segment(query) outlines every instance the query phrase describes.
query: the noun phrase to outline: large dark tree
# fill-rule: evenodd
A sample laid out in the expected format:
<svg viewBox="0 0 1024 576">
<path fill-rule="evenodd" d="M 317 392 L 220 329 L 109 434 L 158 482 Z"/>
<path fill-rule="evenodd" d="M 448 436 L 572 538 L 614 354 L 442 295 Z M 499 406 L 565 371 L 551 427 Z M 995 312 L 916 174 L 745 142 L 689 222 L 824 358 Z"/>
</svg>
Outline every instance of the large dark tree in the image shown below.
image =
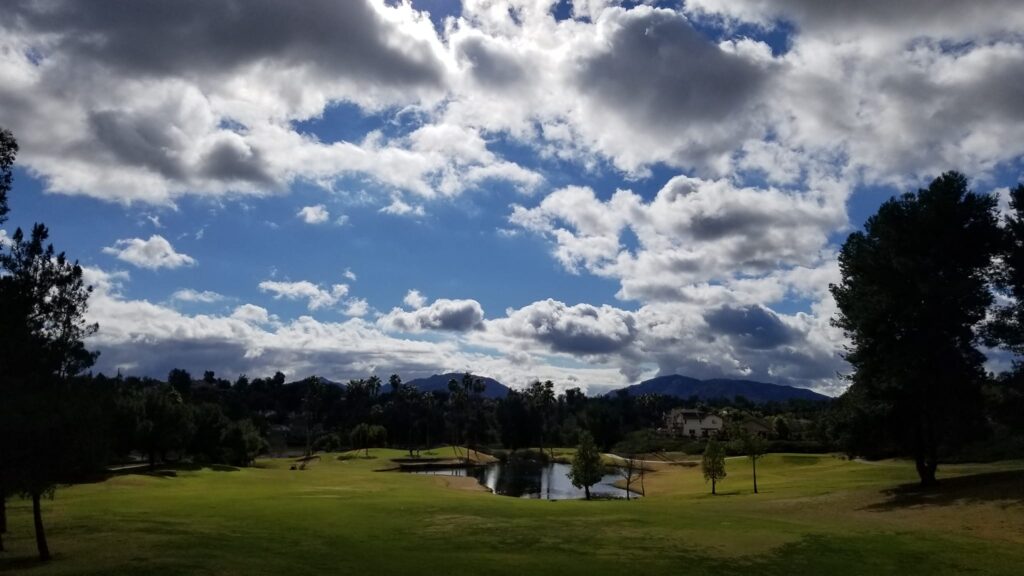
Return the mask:
<svg viewBox="0 0 1024 576">
<path fill-rule="evenodd" d="M 10 131 L 0 127 L 0 225 L 6 221 L 6 216 L 9 210 L 7 200 L 7 195 L 11 188 L 13 177 L 12 171 L 18 148 L 16 141 Z"/>
<path fill-rule="evenodd" d="M 851 342 L 846 357 L 853 368 L 850 396 L 860 403 L 858 413 L 873 415 L 896 452 L 913 456 L 922 485 L 932 485 L 941 453 L 967 437 L 980 418 L 980 384 L 984 380 L 983 355 L 977 350 L 977 329 L 993 299 L 987 283 L 993 257 L 1000 243 L 994 198 L 969 191 L 965 176 L 951 171 L 934 180 L 928 188 L 894 198 L 884 203 L 865 225 L 865 231 L 852 233 L 843 246 L 839 258 L 842 281 L 830 287 L 840 310 L 833 323 L 844 330 Z"/>
<path fill-rule="evenodd" d="M 27 239 L 19 228 L 0 256 L 0 332 L 3 340 L 0 353 L 0 402 L 4 407 L 0 432 L 0 473 L 4 497 L 15 492 L 31 497 L 39 556 L 44 561 L 50 557 L 42 521 L 40 498 L 52 495 L 56 485 L 71 479 L 91 466 L 90 457 L 95 450 L 78 448 L 93 434 L 89 427 L 83 427 L 85 406 L 79 415 L 75 410 L 77 391 L 70 379 L 93 364 L 96 355 L 85 349 L 84 340 L 97 329 L 85 320 L 85 311 L 91 289 L 84 284 L 82 268 L 48 245 L 48 229 L 37 223 Z"/>
<path fill-rule="evenodd" d="M 8 212 L 7 195 L 11 187 L 14 160 L 18 149 L 17 144 L 10 131 L 0 128 L 0 224 L 4 224 Z M 0 551 L 4 551 L 3 537 L 7 530 L 6 507 L 5 501 L 7 494 L 5 479 L 5 470 L 10 465 L 6 462 L 4 448 L 4 439 L 0 437 Z M 7 436 L 6 432 L 3 428 L 6 410 L 0 406 L 0 435 Z M 0 345 L 4 346 L 3 350 L 10 350 L 8 341 L 7 334 L 0 334 Z M 0 401 L 0 405 L 6 404 Z M 0 355 L 4 354 L 0 350 Z M 4 361 L 0 357 L 0 362 Z M 9 418 L 5 421 L 10 422 Z"/>
</svg>

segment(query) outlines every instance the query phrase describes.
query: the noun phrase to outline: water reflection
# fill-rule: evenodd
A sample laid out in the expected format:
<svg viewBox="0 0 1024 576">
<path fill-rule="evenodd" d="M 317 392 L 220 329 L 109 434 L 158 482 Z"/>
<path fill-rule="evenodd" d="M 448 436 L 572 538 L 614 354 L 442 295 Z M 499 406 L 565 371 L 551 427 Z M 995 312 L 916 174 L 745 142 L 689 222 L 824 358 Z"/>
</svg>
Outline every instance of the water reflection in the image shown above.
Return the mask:
<svg viewBox="0 0 1024 576">
<path fill-rule="evenodd" d="M 568 476 L 571 466 L 559 463 L 545 464 L 529 461 L 517 461 L 506 463 L 495 463 L 480 467 L 417 471 L 413 473 L 452 476 L 472 476 L 494 493 L 502 495 L 525 498 L 558 500 L 565 499 L 577 499 L 585 497 L 584 491 L 573 486 Z M 604 476 L 599 483 L 591 487 L 591 496 L 626 498 L 626 491 L 611 484 L 622 478 L 617 474 L 612 473 Z"/>
</svg>

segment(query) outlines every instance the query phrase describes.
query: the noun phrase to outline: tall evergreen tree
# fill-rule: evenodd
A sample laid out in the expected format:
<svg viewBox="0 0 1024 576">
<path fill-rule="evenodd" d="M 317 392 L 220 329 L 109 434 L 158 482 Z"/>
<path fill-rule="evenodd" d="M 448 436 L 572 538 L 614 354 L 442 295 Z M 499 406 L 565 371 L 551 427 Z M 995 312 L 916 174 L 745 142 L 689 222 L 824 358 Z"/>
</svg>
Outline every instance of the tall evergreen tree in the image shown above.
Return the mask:
<svg viewBox="0 0 1024 576">
<path fill-rule="evenodd" d="M 980 384 L 985 377 L 983 355 L 978 351 L 976 327 L 984 318 L 993 299 L 988 284 L 992 260 L 1000 244 L 994 198 L 969 191 L 965 176 L 951 171 L 935 179 L 927 188 L 889 200 L 867 221 L 864 231 L 850 234 L 839 255 L 841 282 L 830 287 L 840 310 L 833 324 L 843 329 L 852 342 L 846 356 L 853 369 L 850 397 L 858 400 L 860 414 L 874 415 L 898 453 L 913 455 L 922 486 L 933 484 L 941 452 L 969 436 L 972 427 L 980 420 Z"/>
<path fill-rule="evenodd" d="M 5 410 L 0 418 L 4 423 L 0 436 L 3 492 L 5 496 L 15 491 L 32 498 L 37 545 L 40 559 L 48 560 L 50 556 L 42 520 L 41 498 L 52 495 L 57 484 L 74 477 L 92 464 L 84 457 L 93 451 L 74 449 L 90 437 L 90 431 L 79 427 L 83 420 L 69 403 L 76 394 L 70 379 L 94 363 L 96 355 L 85 348 L 84 340 L 98 328 L 85 320 L 85 312 L 91 288 L 85 285 L 81 267 L 47 243 L 49 233 L 44 225 L 36 223 L 28 239 L 19 228 L 13 233 L 11 243 L 0 256 L 0 331 L 3 335 L 3 349 L 0 353 L 0 371 L 4 376 L 0 393 Z"/>
</svg>

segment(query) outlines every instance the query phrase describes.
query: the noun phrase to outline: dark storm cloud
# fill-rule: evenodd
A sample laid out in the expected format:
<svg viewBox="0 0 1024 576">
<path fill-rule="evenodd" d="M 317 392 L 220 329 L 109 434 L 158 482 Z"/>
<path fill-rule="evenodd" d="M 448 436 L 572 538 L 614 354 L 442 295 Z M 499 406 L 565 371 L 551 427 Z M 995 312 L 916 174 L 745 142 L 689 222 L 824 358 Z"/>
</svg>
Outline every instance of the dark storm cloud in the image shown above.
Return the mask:
<svg viewBox="0 0 1024 576">
<path fill-rule="evenodd" d="M 713 334 L 725 335 L 742 347 L 759 350 L 776 348 L 793 342 L 797 335 L 771 311 L 758 305 L 744 307 L 725 306 L 705 314 L 704 318 Z"/>
<path fill-rule="evenodd" d="M 694 123 L 710 123 L 730 117 L 753 100 L 768 80 L 769 71 L 741 56 L 724 51 L 695 29 L 681 15 L 664 11 L 634 11 L 624 15 L 609 39 L 606 50 L 589 56 L 580 62 L 577 78 L 581 91 L 639 122 L 647 129 L 669 131 Z"/>
<path fill-rule="evenodd" d="M 193 77 L 198 74 L 226 74 L 246 65 L 271 63 L 286 66 L 312 67 L 322 73 L 369 79 L 384 86 L 442 85 L 444 69 L 426 42 L 401 33 L 365 1 L 306 0 L 298 3 L 269 0 L 179 0 L 171 3 L 159 0 L 115 0 L 34 2 L 30 0 L 15 0 L 4 5 L 4 17 L 9 28 L 36 34 L 53 34 L 48 51 L 82 62 L 91 62 L 132 75 Z"/>
</svg>

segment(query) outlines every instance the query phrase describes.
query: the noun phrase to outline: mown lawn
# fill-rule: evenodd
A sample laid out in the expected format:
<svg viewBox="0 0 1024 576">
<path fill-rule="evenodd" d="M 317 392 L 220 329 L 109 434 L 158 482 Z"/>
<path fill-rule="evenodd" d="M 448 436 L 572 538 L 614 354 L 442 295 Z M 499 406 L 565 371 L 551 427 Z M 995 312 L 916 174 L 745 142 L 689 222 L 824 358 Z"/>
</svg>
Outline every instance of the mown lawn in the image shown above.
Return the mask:
<svg viewBox="0 0 1024 576">
<path fill-rule="evenodd" d="M 36 563 L 28 502 L 12 501 L 6 552 L 0 555 L 0 572 L 38 575 L 139 574 L 559 574 L 640 574 L 873 574 L 1014 574 L 1024 572 L 1024 462 L 941 467 L 944 487 L 932 496 L 895 488 L 914 481 L 913 466 L 905 462 L 855 463 L 828 456 L 770 455 L 758 463 L 761 494 L 752 495 L 748 461 L 730 458 L 721 496 L 710 496 L 697 468 L 665 465 L 646 477 L 647 498 L 631 501 L 533 501 L 494 496 L 480 490 L 472 480 L 375 471 L 401 452 L 372 449 L 373 459 L 338 460 L 331 455 L 304 471 L 289 471 L 290 460 L 264 460 L 255 469 L 178 471 L 176 478 L 126 474 L 103 482 L 64 488 L 43 507 L 55 560 L 45 566 Z"/>
</svg>

